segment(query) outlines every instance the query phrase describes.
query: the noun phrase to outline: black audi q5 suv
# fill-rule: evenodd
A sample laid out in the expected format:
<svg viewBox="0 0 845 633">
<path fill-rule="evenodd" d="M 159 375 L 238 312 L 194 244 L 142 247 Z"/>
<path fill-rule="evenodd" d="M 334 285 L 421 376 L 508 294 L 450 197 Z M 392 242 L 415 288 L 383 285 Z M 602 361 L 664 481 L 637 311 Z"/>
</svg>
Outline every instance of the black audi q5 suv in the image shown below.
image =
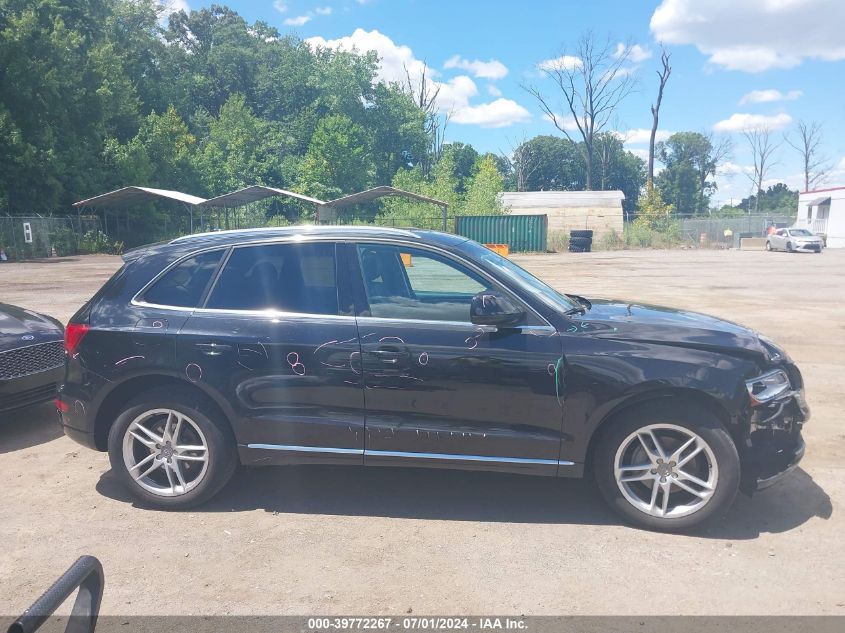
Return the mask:
<svg viewBox="0 0 845 633">
<path fill-rule="evenodd" d="M 591 299 L 558 292 L 507 259 L 466 238 L 431 231 L 325 227 L 293 227 L 193 235 L 126 253 L 124 266 L 73 317 L 66 330 L 66 370 L 58 401 L 65 433 L 86 446 L 109 453 L 112 468 L 131 491 L 151 506 L 182 509 L 207 501 L 226 484 L 237 465 L 332 464 L 453 468 L 578 478 L 591 471 L 606 501 L 628 521 L 658 529 L 684 529 L 727 510 L 739 488 L 749 493 L 771 484 L 796 466 L 805 451 L 800 429 L 809 416 L 799 371 L 783 350 L 750 329 L 705 315 L 633 303 Z"/>
</svg>

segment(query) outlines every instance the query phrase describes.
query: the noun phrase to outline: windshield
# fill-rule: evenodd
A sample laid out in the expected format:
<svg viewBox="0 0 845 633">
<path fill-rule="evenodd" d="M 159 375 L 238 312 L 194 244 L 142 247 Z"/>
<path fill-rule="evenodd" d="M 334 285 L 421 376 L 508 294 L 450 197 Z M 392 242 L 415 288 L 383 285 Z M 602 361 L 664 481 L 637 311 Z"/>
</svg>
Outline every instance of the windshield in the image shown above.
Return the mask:
<svg viewBox="0 0 845 633">
<path fill-rule="evenodd" d="M 791 229 L 789 233 L 793 236 L 805 236 L 809 237 L 813 236 L 813 234 L 807 230 L 805 229 Z"/>
<path fill-rule="evenodd" d="M 462 245 L 462 249 L 478 260 L 482 261 L 491 266 L 521 287 L 540 299 L 556 310 L 562 309 L 566 310 L 579 307 L 579 303 L 552 288 L 510 260 L 498 254 L 476 242 L 469 240 Z"/>
</svg>

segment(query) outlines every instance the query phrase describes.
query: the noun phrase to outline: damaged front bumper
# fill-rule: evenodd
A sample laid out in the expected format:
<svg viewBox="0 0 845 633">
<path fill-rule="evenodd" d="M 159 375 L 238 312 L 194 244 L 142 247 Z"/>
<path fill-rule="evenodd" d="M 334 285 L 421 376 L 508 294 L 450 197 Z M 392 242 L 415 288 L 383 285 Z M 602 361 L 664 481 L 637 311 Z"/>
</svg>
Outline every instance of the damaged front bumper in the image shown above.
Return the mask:
<svg viewBox="0 0 845 633">
<path fill-rule="evenodd" d="M 805 453 L 805 444 L 801 434 L 802 426 L 809 418 L 810 412 L 803 395 L 803 391 L 799 389 L 787 393 L 773 401 L 753 409 L 750 418 L 749 431 L 741 448 L 742 475 L 740 487 L 743 492 L 750 495 L 757 491 L 774 485 L 798 466 Z"/>
</svg>

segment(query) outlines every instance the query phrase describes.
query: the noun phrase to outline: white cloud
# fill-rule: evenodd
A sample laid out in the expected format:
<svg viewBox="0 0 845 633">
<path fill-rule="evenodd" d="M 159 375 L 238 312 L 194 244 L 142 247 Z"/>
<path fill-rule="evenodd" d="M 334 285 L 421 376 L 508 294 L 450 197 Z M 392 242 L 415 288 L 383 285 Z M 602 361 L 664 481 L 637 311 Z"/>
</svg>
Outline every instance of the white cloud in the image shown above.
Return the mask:
<svg viewBox="0 0 845 633">
<path fill-rule="evenodd" d="M 565 115 L 556 113 L 555 117 L 560 125 L 567 131 L 578 131 L 578 126 L 574 117 L 570 115 Z M 551 115 L 545 114 L 541 117 L 554 125 L 554 121 Z"/>
<path fill-rule="evenodd" d="M 492 102 L 474 106 L 468 106 L 456 111 L 449 121 L 459 124 L 470 124 L 488 128 L 499 128 L 509 126 L 513 124 L 530 120 L 531 116 L 527 109 L 510 99 L 499 98 Z"/>
<path fill-rule="evenodd" d="M 729 118 L 717 122 L 713 127 L 714 130 L 722 132 L 737 132 L 759 128 L 767 128 L 773 130 L 781 129 L 792 123 L 792 117 L 785 113 L 781 113 L 774 115 L 766 115 L 742 113 L 734 113 Z"/>
<path fill-rule="evenodd" d="M 800 64 L 804 59 L 837 60 L 845 59 L 845 42 L 842 38 L 842 25 L 845 21 L 845 3 L 840 0 L 710 0 L 703 2 L 696 0 L 664 0 L 651 17 L 650 28 L 656 39 L 671 44 L 692 44 L 709 57 L 709 62 L 726 69 L 750 72 L 760 72 L 773 68 L 791 68 Z"/>
<path fill-rule="evenodd" d="M 633 63 L 638 64 L 652 57 L 651 51 L 637 44 L 635 44 L 627 48 L 628 54 L 628 60 Z M 617 44 L 616 50 L 613 55 L 617 59 L 623 55 L 626 51 L 626 46 L 621 42 Z"/>
<path fill-rule="evenodd" d="M 405 67 L 412 77 L 419 77 L 424 67 L 424 62 L 415 58 L 412 49 L 407 46 L 395 44 L 389 37 L 376 30 L 368 31 L 358 28 L 351 35 L 331 40 L 327 40 L 319 36 L 306 39 L 307 43 L 313 47 L 322 47 L 362 53 L 370 51 L 376 51 L 380 59 L 378 78 L 386 82 L 406 82 Z M 433 69 L 428 69 L 428 75 L 434 77 L 437 73 Z"/>
<path fill-rule="evenodd" d="M 498 60 L 492 59 L 488 61 L 475 60 L 471 61 L 455 54 L 444 63 L 444 68 L 450 69 L 455 68 L 466 70 L 472 73 L 474 77 L 494 80 L 503 79 L 508 73 L 508 68 Z"/>
<path fill-rule="evenodd" d="M 754 90 L 744 95 L 739 101 L 739 105 L 744 105 L 748 103 L 765 103 L 783 101 L 789 101 L 798 99 L 803 93 L 799 90 L 792 90 L 784 93 L 775 89 L 769 89 L 765 90 Z"/>
<path fill-rule="evenodd" d="M 648 149 L 642 148 L 627 148 L 625 149 L 643 160 L 648 161 L 649 153 Z M 661 165 L 656 165 L 656 171 L 659 173 L 662 169 Z"/>
<path fill-rule="evenodd" d="M 303 15 L 284 19 L 284 24 L 290 26 L 302 26 L 312 19 L 311 15 Z"/>
<path fill-rule="evenodd" d="M 440 111 L 451 113 L 451 123 L 477 125 L 484 127 L 502 127 L 529 120 L 531 113 L 514 101 L 500 98 L 488 103 L 473 105 L 469 101 L 480 93 L 476 84 L 468 75 L 459 75 L 443 82 L 436 79 L 441 75 L 435 69 L 427 68 L 427 75 L 439 89 L 437 106 Z M 379 57 L 378 79 L 387 82 L 406 82 L 406 69 L 412 78 L 420 78 L 426 63 L 416 58 L 410 47 L 394 43 L 392 39 L 376 30 L 368 31 L 358 28 L 351 35 L 331 40 L 320 37 L 307 38 L 306 42 L 314 48 L 322 47 L 361 52 L 375 51 Z"/>
<path fill-rule="evenodd" d="M 282 0 L 274 0 L 273 5 L 274 9 L 280 13 L 284 13 L 288 11 L 287 3 Z"/>
<path fill-rule="evenodd" d="M 623 132 L 617 132 L 618 137 L 627 145 L 631 145 L 644 144 L 650 142 L 651 129 L 641 128 L 627 130 Z M 656 142 L 666 141 L 674 132 L 664 130 L 657 130 L 655 137 Z"/>
<path fill-rule="evenodd" d="M 315 13 L 322 16 L 326 16 L 330 15 L 334 12 L 333 11 L 332 7 L 327 6 L 325 7 L 321 7 L 315 8 Z"/>
<path fill-rule="evenodd" d="M 492 96 L 498 97 L 502 96 L 502 92 L 496 85 L 491 83 L 492 84 L 488 84 L 487 89 L 488 93 Z"/>
<path fill-rule="evenodd" d="M 538 68 L 543 71 L 564 70 L 572 70 L 581 66 L 583 62 L 578 56 L 563 55 L 556 58 L 544 60 L 538 64 Z"/>
</svg>

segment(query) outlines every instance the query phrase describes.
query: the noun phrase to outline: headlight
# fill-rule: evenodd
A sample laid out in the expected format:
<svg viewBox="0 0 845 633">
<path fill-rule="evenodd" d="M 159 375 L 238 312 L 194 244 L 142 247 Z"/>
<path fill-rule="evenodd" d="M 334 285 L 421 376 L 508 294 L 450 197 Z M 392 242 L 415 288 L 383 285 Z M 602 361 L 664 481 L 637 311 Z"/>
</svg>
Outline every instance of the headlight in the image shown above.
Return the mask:
<svg viewBox="0 0 845 633">
<path fill-rule="evenodd" d="M 774 399 L 788 391 L 790 388 L 789 378 L 785 372 L 781 370 L 775 370 L 746 381 L 746 386 L 753 406 L 765 403 Z"/>
<path fill-rule="evenodd" d="M 787 358 L 785 351 L 765 336 L 758 335 L 758 339 L 768 354 L 768 360 L 771 362 L 778 363 Z"/>
</svg>

